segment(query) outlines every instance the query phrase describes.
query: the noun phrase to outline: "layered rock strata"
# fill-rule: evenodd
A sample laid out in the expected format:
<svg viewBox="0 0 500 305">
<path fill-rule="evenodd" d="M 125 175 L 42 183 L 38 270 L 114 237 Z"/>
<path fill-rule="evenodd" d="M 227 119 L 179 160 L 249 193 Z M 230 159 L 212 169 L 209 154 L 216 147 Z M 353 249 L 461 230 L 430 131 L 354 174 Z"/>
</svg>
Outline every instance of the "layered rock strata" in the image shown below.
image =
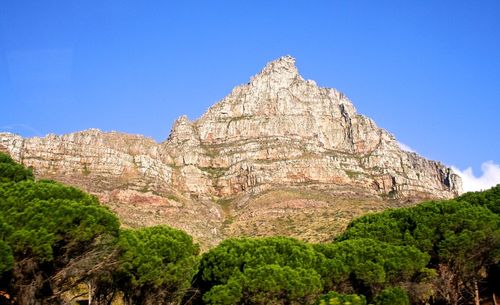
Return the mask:
<svg viewBox="0 0 500 305">
<path fill-rule="evenodd" d="M 74 185 L 96 194 L 116 211 L 130 225 L 148 225 L 165 223 L 184 229 L 210 246 L 228 235 L 251 235 L 251 225 L 240 228 L 237 223 L 258 223 L 274 218 L 266 214 L 266 210 L 280 209 L 279 201 L 252 209 L 259 197 L 281 190 L 295 195 L 296 201 L 288 195 L 285 206 L 292 206 L 293 213 L 285 209 L 285 214 L 295 215 L 298 209 L 305 212 L 318 209 L 324 214 L 335 209 L 335 198 L 355 198 L 369 204 L 365 210 L 377 210 L 387 206 L 387 202 L 397 204 L 425 199 L 452 198 L 461 192 L 461 179 L 441 163 L 424 159 L 416 154 L 402 150 L 393 136 L 377 126 L 371 119 L 357 113 L 351 101 L 338 90 L 318 87 L 314 81 L 302 79 L 291 56 L 286 56 L 270 63 L 248 83 L 237 87 L 225 98 L 213 106 L 199 120 L 191 121 L 183 115 L 174 124 L 169 138 L 163 144 L 142 136 L 91 129 L 61 136 L 51 135 L 41 138 L 25 138 L 9 133 L 0 133 L 0 150 L 6 151 L 17 161 L 34 168 L 37 177 L 53 179 Z M 303 197 L 308 191 L 329 194 L 329 199 L 319 200 Z"/>
</svg>

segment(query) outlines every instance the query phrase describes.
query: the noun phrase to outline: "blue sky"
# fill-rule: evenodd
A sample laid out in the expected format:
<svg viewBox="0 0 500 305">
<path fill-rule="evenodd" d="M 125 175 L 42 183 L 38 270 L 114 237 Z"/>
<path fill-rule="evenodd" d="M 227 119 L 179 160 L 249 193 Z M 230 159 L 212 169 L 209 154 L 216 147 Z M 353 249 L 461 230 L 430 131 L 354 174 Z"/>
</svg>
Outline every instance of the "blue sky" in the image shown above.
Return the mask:
<svg viewBox="0 0 500 305">
<path fill-rule="evenodd" d="M 351 98 L 360 113 L 367 115 L 421 155 L 464 170 L 469 167 L 479 176 L 482 170 L 500 182 L 500 126 L 497 121 L 500 114 L 500 1 L 368 1 L 345 0 L 341 1 L 125 1 L 41 1 L 3 0 L 0 5 L 0 102 L 3 110 L 0 114 L 0 131 L 10 131 L 26 136 L 67 133 L 90 128 L 143 134 L 161 141 L 167 138 L 174 120 L 184 113 L 194 120 L 237 85 L 246 82 L 269 61 L 287 54 L 295 56 L 300 73 L 322 86 L 337 88 Z"/>
</svg>

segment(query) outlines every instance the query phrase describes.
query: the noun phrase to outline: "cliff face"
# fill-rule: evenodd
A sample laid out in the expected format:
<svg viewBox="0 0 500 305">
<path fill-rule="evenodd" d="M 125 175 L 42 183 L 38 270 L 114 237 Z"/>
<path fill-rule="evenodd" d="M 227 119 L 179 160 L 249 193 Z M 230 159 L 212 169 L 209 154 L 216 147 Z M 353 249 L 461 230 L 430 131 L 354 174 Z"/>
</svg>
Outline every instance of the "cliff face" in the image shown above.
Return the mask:
<svg viewBox="0 0 500 305">
<path fill-rule="evenodd" d="M 199 120 L 191 123 L 184 117 L 177 120 L 169 139 L 164 145 L 173 149 L 177 146 L 177 156 L 183 157 L 175 160 L 175 166 L 194 166 L 203 171 L 198 173 L 201 179 L 208 176 L 203 173 L 204 167 L 216 171 L 218 175 L 209 179 L 207 188 L 201 192 L 225 196 L 249 190 L 264 189 L 270 186 L 310 183 L 321 184 L 330 184 L 361 187 L 374 194 L 393 194 L 400 198 L 447 198 L 456 195 L 460 187 L 459 179 L 442 165 L 401 150 L 393 136 L 376 126 L 372 120 L 357 113 L 351 102 L 341 93 L 333 89 L 320 88 L 312 81 L 306 81 L 299 75 L 292 57 L 284 57 L 267 65 L 262 72 L 252 78 L 249 84 L 235 88 L 231 94 L 208 110 Z"/>
<path fill-rule="evenodd" d="M 345 207 L 346 219 L 369 210 L 376 210 L 410 201 L 453 197 L 461 192 L 461 180 L 450 169 L 439 163 L 402 150 L 392 135 L 376 126 L 372 120 L 357 113 L 350 99 L 334 89 L 320 88 L 312 81 L 303 79 L 298 72 L 292 57 L 287 56 L 270 63 L 247 84 L 237 87 L 225 98 L 213 106 L 198 120 L 191 122 L 184 116 L 177 120 L 168 139 L 162 143 L 140 136 L 116 133 L 106 133 L 93 129 L 61 136 L 49 135 L 43 138 L 24 138 L 8 133 L 0 133 L 0 149 L 8 152 L 18 161 L 34 168 L 37 177 L 54 179 L 81 187 L 99 196 L 124 218 L 125 223 L 132 225 L 145 225 L 165 223 L 184 229 L 210 245 L 229 235 L 257 235 L 277 233 L 304 237 L 301 232 L 308 231 L 312 237 L 318 230 L 295 226 L 307 221 L 297 221 L 308 213 L 326 215 L 324 219 L 327 226 L 333 219 L 330 214 L 341 206 Z M 282 216 L 288 218 L 297 231 L 276 228 L 275 222 Z M 352 202 L 358 202 L 359 212 L 353 213 Z"/>
</svg>

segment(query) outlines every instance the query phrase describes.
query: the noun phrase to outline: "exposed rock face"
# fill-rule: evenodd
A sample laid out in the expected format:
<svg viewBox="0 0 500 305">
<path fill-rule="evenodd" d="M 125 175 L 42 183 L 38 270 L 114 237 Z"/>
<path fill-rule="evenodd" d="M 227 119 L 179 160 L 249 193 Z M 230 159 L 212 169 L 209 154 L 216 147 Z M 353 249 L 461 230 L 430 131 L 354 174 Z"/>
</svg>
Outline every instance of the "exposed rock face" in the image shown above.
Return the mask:
<svg viewBox="0 0 500 305">
<path fill-rule="evenodd" d="M 251 222 L 266 220 L 266 206 L 259 207 L 258 213 L 244 213 L 251 210 L 254 199 L 265 193 L 281 189 L 319 192 L 342 198 L 354 197 L 370 203 L 375 211 L 390 201 L 394 203 L 434 198 L 452 198 L 461 192 L 461 180 L 450 169 L 437 162 L 424 159 L 416 154 L 401 150 L 393 136 L 386 131 L 377 127 L 371 119 L 358 114 L 350 100 L 336 89 L 320 88 L 312 81 L 303 79 L 299 74 L 292 57 L 287 56 L 270 63 L 247 84 L 237 87 L 225 98 L 213 106 L 197 121 L 191 122 L 184 116 L 176 120 L 169 138 L 160 145 L 150 138 L 113 132 L 106 133 L 93 129 L 61 136 L 49 135 L 43 138 L 24 138 L 8 133 L 0 133 L 0 149 L 9 152 L 16 160 L 34 168 L 37 177 L 49 178 L 79 186 L 98 195 L 118 212 L 131 225 L 166 223 L 179 227 L 204 240 L 207 245 L 215 243 L 226 235 L 251 234 L 243 229 L 237 229 L 238 221 Z M 289 197 L 294 206 L 303 210 L 319 208 L 324 213 L 333 209 L 335 200 L 316 200 L 298 197 L 302 204 Z M 127 214 L 135 208 L 134 217 Z"/>
</svg>

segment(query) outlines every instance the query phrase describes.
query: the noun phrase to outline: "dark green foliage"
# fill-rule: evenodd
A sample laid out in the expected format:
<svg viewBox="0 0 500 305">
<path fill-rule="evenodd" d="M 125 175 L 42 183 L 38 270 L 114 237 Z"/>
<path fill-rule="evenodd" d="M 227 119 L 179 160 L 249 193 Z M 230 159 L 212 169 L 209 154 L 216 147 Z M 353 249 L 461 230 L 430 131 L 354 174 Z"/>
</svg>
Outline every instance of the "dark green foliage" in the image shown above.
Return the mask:
<svg viewBox="0 0 500 305">
<path fill-rule="evenodd" d="M 13 255 L 12 250 L 8 243 L 4 240 L 12 231 L 12 227 L 5 223 L 3 219 L 0 214 L 0 276 L 4 272 L 11 270 L 13 266 Z"/>
<path fill-rule="evenodd" d="M 16 183 L 6 183 L 0 184 L 0 210 L 4 218 L 13 229 L 12 234 L 5 238 L 11 244 L 16 256 L 35 258 L 41 262 L 55 260 L 54 255 L 62 255 L 61 251 L 70 252 L 74 250 L 79 251 L 78 247 L 84 247 L 103 233 L 117 235 L 119 223 L 116 217 L 105 208 L 99 205 L 96 199 L 74 188 L 65 186 L 58 183 L 45 181 L 37 182 L 27 180 Z"/>
<path fill-rule="evenodd" d="M 367 304 L 365 296 L 361 295 L 353 294 L 341 294 L 334 292 L 330 292 L 320 297 L 321 298 L 314 304 L 319 305 L 365 305 Z"/>
<path fill-rule="evenodd" d="M 23 304 L 33 298 L 57 300 L 58 296 L 54 296 L 55 290 L 61 292 L 74 286 L 87 275 L 85 269 L 92 268 L 99 258 L 100 248 L 118 235 L 119 222 L 115 216 L 99 204 L 97 199 L 79 190 L 51 181 L 33 182 L 31 171 L 25 169 L 20 165 L 13 163 L 10 158 L 0 154 L 2 178 L 0 184 L 0 256 L 2 260 L 0 271 L 11 271 L 0 273 L 0 290 L 6 290 L 17 299 L 18 304 Z"/>
<path fill-rule="evenodd" d="M 385 287 L 394 285 L 398 283 L 413 282 L 418 280 L 420 274 L 427 272 L 426 266 L 430 257 L 412 246 L 397 246 L 371 239 L 354 239 L 330 244 L 320 244 L 315 246 L 318 252 L 323 254 L 327 257 L 328 261 L 325 265 L 327 269 L 324 276 L 326 287 L 331 290 L 341 291 L 345 287 L 349 287 L 354 288 L 357 292 L 369 295 L 373 294 Z"/>
<path fill-rule="evenodd" d="M 479 204 L 477 200 L 474 205 L 463 199 L 458 201 L 452 200 L 436 202 L 428 202 L 412 208 L 390 210 L 380 213 L 362 217 L 352 222 L 346 231 L 338 240 L 344 240 L 360 238 L 371 238 L 397 245 L 408 245 L 413 246 L 430 255 L 431 259 L 429 266 L 438 270 L 440 277 L 437 290 L 446 301 L 454 303 L 461 297 L 466 297 L 473 289 L 473 283 L 485 278 L 485 270 L 496 267 L 499 261 L 500 235 L 500 217 L 484 206 L 490 205 L 486 199 Z M 473 194 L 465 197 L 471 199 Z"/>
<path fill-rule="evenodd" d="M 16 182 L 24 180 L 33 179 L 33 175 L 31 169 L 27 169 L 21 165 L 16 163 L 10 156 L 4 153 L 0 152 L 0 182 L 11 181 Z"/>
<path fill-rule="evenodd" d="M 238 304 L 242 302 L 243 294 L 243 281 L 246 279 L 242 276 L 236 277 L 230 279 L 226 284 L 213 286 L 210 290 L 203 295 L 203 299 L 204 303 L 210 304 L 225 305 Z"/>
<path fill-rule="evenodd" d="M 458 246 L 452 247 L 452 240 L 466 236 L 475 235 L 478 243 L 481 239 L 490 240 L 495 244 L 495 236 L 498 232 L 500 218 L 488 209 L 480 206 L 475 206 L 466 202 L 449 200 L 440 202 L 427 202 L 413 208 L 390 210 L 380 213 L 365 216 L 355 220 L 349 225 L 347 231 L 337 239 L 342 240 L 358 238 L 371 238 L 398 245 L 412 245 L 431 255 L 434 263 L 439 262 L 441 258 L 448 256 L 448 253 L 460 250 Z"/>
<path fill-rule="evenodd" d="M 238 273 L 229 279 L 227 283 L 223 285 L 217 285 L 204 295 L 203 300 L 209 304 L 307 304 L 312 302 L 315 296 L 321 292 L 322 288 L 320 277 L 318 274 L 302 268 L 291 268 L 287 266 L 269 265 L 266 265 L 255 268 L 247 268 L 243 273 Z"/>
<path fill-rule="evenodd" d="M 7 271 L 11 270 L 13 266 L 13 256 L 12 251 L 10 247 L 5 241 L 1 240 L 0 241 L 0 274 Z"/>
<path fill-rule="evenodd" d="M 275 300 L 275 303 L 283 303 L 288 304 L 292 303 L 301 304 L 306 304 L 313 300 L 313 296 L 319 294 L 322 290 L 322 286 L 320 276 L 311 270 L 298 267 L 294 268 L 287 266 L 280 266 L 272 264 L 261 266 L 255 269 L 250 268 L 244 271 L 244 275 L 247 279 L 244 287 L 250 293 L 249 298 L 250 303 L 256 304 L 271 303 Z"/>
<path fill-rule="evenodd" d="M 45 302 L 58 302 L 61 293 L 84 281 L 93 285 L 95 301 L 109 302 L 116 291 L 121 291 L 130 304 L 154 303 L 159 304 L 174 302 L 182 298 L 185 291 L 189 288 L 191 279 L 196 272 L 198 247 L 186 233 L 166 227 L 158 227 L 136 230 L 124 230 L 119 237 L 119 221 L 107 208 L 100 205 L 96 198 L 75 188 L 66 186 L 56 182 L 43 180 L 35 182 L 30 171 L 17 164 L 8 156 L 0 154 L 0 289 L 15 297 L 19 304 L 29 304 L 35 299 Z"/>
<path fill-rule="evenodd" d="M 119 258 L 119 266 L 117 270 L 117 276 L 120 290 L 124 293 L 126 301 L 130 304 L 167 304 L 181 299 L 190 285 L 191 280 L 196 272 L 197 262 L 198 246 L 192 242 L 192 238 L 182 231 L 163 226 L 159 226 L 133 230 L 125 230 L 121 232 L 118 246 L 121 251 Z"/>
<path fill-rule="evenodd" d="M 409 305 L 410 303 L 409 297 L 404 289 L 397 287 L 393 288 L 387 288 L 380 292 L 374 299 L 374 304 L 377 305 Z"/>
<path fill-rule="evenodd" d="M 469 192 L 460 196 L 455 200 L 459 201 L 468 202 L 472 204 L 485 207 L 489 209 L 496 214 L 500 214 L 500 184 L 488 190 L 480 192 Z"/>
<path fill-rule="evenodd" d="M 323 288 L 320 275 L 317 271 L 324 261 L 324 257 L 315 251 L 311 245 L 290 238 L 276 237 L 257 239 L 233 239 L 224 241 L 217 247 L 205 254 L 202 258 L 196 284 L 203 294 L 204 301 L 210 304 L 260 304 L 264 302 L 268 304 L 305 304 L 312 303 Z"/>
<path fill-rule="evenodd" d="M 2 216 L 0 214 L 0 280 L 1 278 L 1 274 L 13 268 L 14 262 L 14 258 L 12 252 L 12 250 L 9 245 L 5 240 L 12 232 L 12 227 L 10 226 L 4 221 Z"/>
<path fill-rule="evenodd" d="M 358 239 L 329 244 L 310 245 L 290 238 L 273 237 L 273 238 L 227 240 L 203 256 L 196 284 L 203 294 L 203 300 L 209 304 L 310 304 L 315 300 L 321 291 L 330 290 L 345 292 L 354 291 L 372 296 L 385 288 L 400 283 L 417 282 L 430 279 L 422 275 L 433 273 L 425 268 L 430 257 L 412 246 L 398 246 L 370 239 Z M 365 299 L 360 297 L 359 303 L 364 305 Z"/>
<path fill-rule="evenodd" d="M 281 237 L 271 237 L 256 239 L 251 238 L 233 239 L 225 240 L 221 244 L 204 255 L 202 259 L 200 269 L 202 272 L 203 280 L 214 282 L 224 282 L 231 277 L 234 272 L 241 271 L 245 268 L 271 264 L 282 266 L 288 266 L 293 268 L 300 267 L 311 269 L 315 268 L 320 258 L 311 245 L 299 241 L 291 238 Z"/>
<path fill-rule="evenodd" d="M 30 201 L 35 200 L 64 199 L 77 201 L 85 205 L 99 205 L 97 198 L 86 193 L 76 188 L 69 186 L 67 186 L 57 182 L 49 180 L 40 180 L 36 182 L 29 180 L 13 183 L 0 184 L 2 188 L 0 190 L 3 194 L 4 198 L 12 197 L 14 196 L 25 203 L 23 205 L 15 208 L 20 209 L 24 208 Z"/>
</svg>

